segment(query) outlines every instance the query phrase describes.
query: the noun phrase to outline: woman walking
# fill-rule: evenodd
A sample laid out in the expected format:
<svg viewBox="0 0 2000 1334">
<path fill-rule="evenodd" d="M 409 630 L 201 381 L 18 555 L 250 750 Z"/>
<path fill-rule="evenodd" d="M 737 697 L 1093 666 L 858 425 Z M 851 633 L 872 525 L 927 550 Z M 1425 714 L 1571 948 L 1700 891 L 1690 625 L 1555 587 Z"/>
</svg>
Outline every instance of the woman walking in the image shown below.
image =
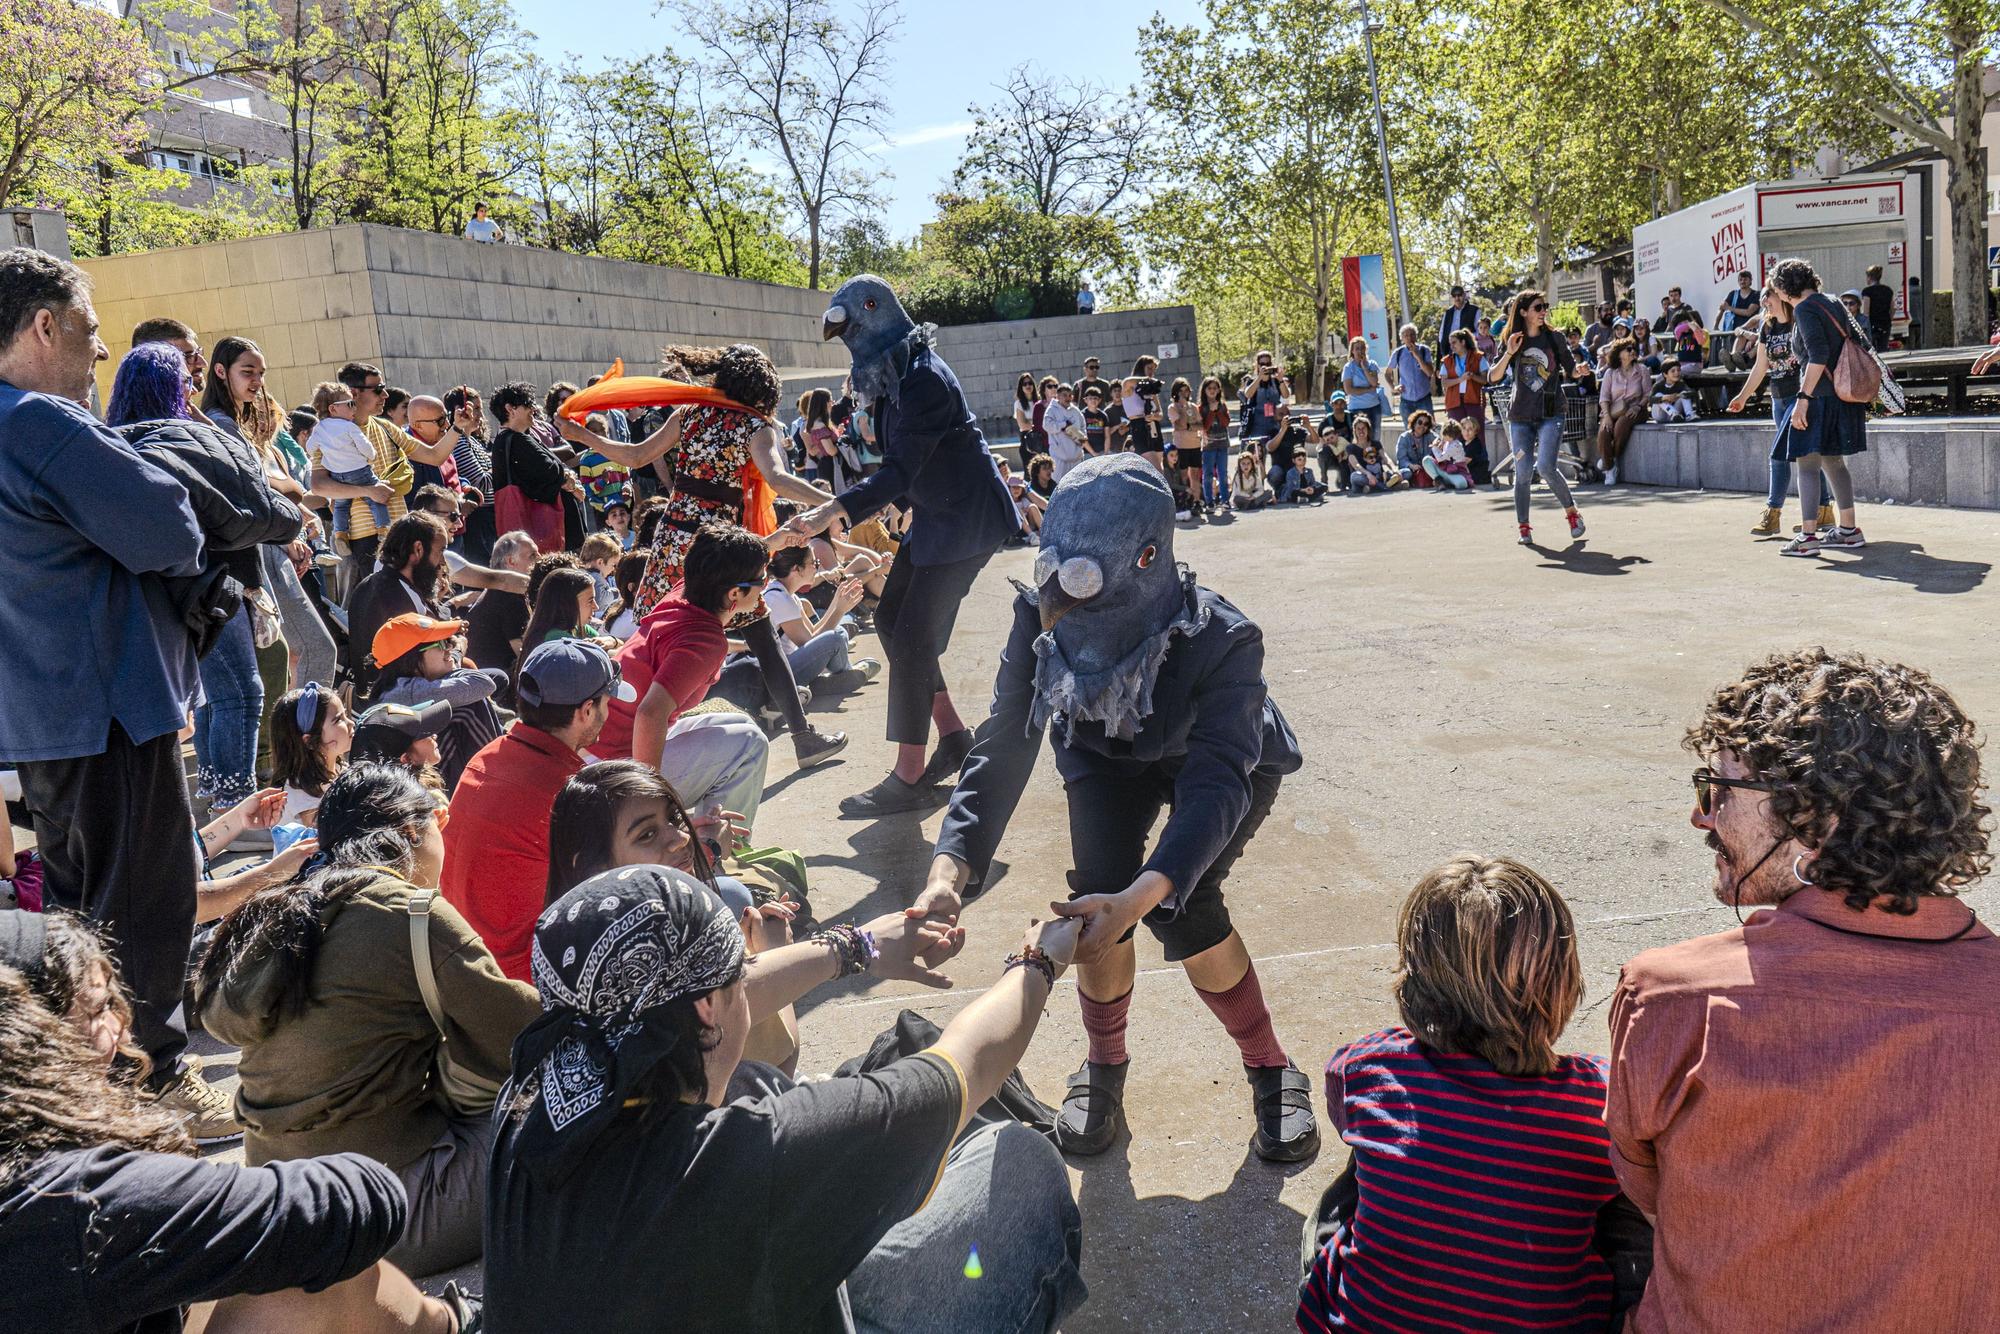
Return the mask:
<svg viewBox="0 0 2000 1334">
<path fill-rule="evenodd" d="M 1859 549 L 1867 544 L 1856 520 L 1853 486 L 1845 457 L 1866 450 L 1866 404 L 1843 401 L 1835 391 L 1834 372 L 1842 357 L 1872 355 L 1866 343 L 1853 337 L 1850 316 L 1820 290 L 1821 280 L 1807 260 L 1796 258 L 1781 261 L 1771 273 L 1770 284 L 1788 308 L 1794 327 L 1794 349 L 1801 363 L 1799 387 L 1789 417 L 1781 424 L 1772 451 L 1772 460 L 1787 459 L 1798 469 L 1802 521 L 1799 534 L 1780 550 L 1784 556 L 1812 557 L 1829 548 Z M 1838 519 L 1830 530 L 1819 530 L 1822 480 L 1831 488 Z"/>
<path fill-rule="evenodd" d="M 1224 401 L 1222 383 L 1217 376 L 1207 376 L 1202 383 L 1196 415 L 1202 435 L 1201 456 L 1201 499 L 1207 513 L 1214 514 L 1228 507 L 1230 492 L 1228 471 L 1230 414 Z"/>
<path fill-rule="evenodd" d="M 1801 370 L 1796 347 L 1795 326 L 1789 317 L 1789 308 L 1774 288 L 1766 286 L 1762 293 L 1763 314 L 1757 328 L 1754 358 L 1745 383 L 1725 408 L 1730 413 L 1740 412 L 1768 377 L 1774 426 L 1781 434 L 1788 426 L 1799 390 Z M 1783 508 L 1791 482 L 1792 464 L 1789 458 L 1781 457 L 1775 447 L 1769 462 L 1769 487 L 1759 522 L 1750 530 L 1753 536 L 1771 536 L 1780 533 Z M 1817 513 L 1818 527 L 1832 527 L 1831 484 L 1822 484 L 1822 502 Z"/>
<path fill-rule="evenodd" d="M 1629 336 L 1611 341 L 1604 351 L 1605 372 L 1599 389 L 1600 421 L 1596 442 L 1605 485 L 1615 485 L 1617 478 L 1618 466 L 1635 426 L 1646 418 L 1653 377 L 1639 361 L 1636 345 Z"/>
<path fill-rule="evenodd" d="M 782 498 L 814 505 L 831 499 L 829 493 L 787 471 L 783 461 L 784 438 L 773 416 L 782 390 L 777 371 L 761 350 L 745 343 L 723 348 L 676 346 L 662 350 L 668 378 L 706 378 L 741 408 L 700 404 L 677 407 L 659 429 L 639 444 L 618 444 L 566 418 L 558 418 L 564 436 L 636 471 L 671 453 L 674 457 L 673 489 L 667 496 L 634 608 L 641 619 L 682 579 L 682 564 L 698 530 L 712 520 L 743 524 L 765 488 Z M 823 733 L 807 721 L 789 660 L 762 605 L 729 629 L 753 650 L 768 694 L 791 731 L 798 763 L 803 767 L 829 761 L 847 745 L 845 733 Z"/>
<path fill-rule="evenodd" d="M 1487 373 L 1487 384 L 1496 384 L 1512 372 L 1514 382 L 1508 410 L 1508 432 L 1513 464 L 1513 497 L 1521 545 L 1533 546 L 1529 512 L 1529 491 L 1533 474 L 1538 471 L 1564 509 L 1572 540 L 1582 539 L 1586 528 L 1557 465 L 1564 417 L 1562 378 L 1580 378 L 1582 368 L 1574 360 L 1565 339 L 1547 325 L 1549 301 L 1536 289 L 1522 289 L 1508 305 L 1499 358 Z"/>
</svg>

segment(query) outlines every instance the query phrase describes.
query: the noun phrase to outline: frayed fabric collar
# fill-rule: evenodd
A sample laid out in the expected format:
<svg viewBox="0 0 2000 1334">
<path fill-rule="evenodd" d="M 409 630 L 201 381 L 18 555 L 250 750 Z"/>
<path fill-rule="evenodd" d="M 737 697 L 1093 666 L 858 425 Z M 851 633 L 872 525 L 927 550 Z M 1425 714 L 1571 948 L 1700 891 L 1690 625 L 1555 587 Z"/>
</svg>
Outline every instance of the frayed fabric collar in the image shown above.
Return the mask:
<svg viewBox="0 0 2000 1334">
<path fill-rule="evenodd" d="M 1097 672 L 1077 673 L 1067 662 L 1053 630 L 1042 632 L 1036 640 L 1035 696 L 1029 725 L 1037 731 L 1057 719 L 1064 729 L 1063 744 L 1071 744 L 1078 721 L 1102 723 L 1108 736 L 1128 741 L 1135 738 L 1152 712 L 1154 689 L 1160 669 L 1177 635 L 1192 638 L 1207 626 L 1212 610 L 1200 597 L 1193 572 L 1185 564 L 1177 568 L 1184 596 L 1179 614 L 1161 631 L 1138 644 L 1120 661 Z M 1016 582 L 1016 586 L 1031 605 L 1039 603 L 1037 591 Z"/>
</svg>

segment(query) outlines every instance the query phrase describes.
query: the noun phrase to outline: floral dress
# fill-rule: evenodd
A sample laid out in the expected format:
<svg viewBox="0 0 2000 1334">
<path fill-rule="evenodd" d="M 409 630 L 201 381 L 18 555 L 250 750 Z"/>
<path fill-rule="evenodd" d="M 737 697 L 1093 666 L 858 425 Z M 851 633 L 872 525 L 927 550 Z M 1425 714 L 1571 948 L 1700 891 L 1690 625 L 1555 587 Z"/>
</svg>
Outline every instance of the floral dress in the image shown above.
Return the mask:
<svg viewBox="0 0 2000 1334">
<path fill-rule="evenodd" d="M 681 581 L 685 554 L 701 524 L 718 520 L 741 524 L 743 516 L 740 498 L 734 506 L 723 499 L 693 494 L 681 484 L 689 480 L 696 489 L 735 488 L 740 492 L 746 467 L 750 464 L 749 442 L 766 423 L 765 419 L 737 409 L 694 404 L 686 408 L 680 444 L 674 458 L 675 490 L 666 497 L 665 508 L 634 603 L 642 618 Z M 760 604 L 757 610 L 734 621 L 731 628 L 743 626 L 764 615 Z"/>
</svg>

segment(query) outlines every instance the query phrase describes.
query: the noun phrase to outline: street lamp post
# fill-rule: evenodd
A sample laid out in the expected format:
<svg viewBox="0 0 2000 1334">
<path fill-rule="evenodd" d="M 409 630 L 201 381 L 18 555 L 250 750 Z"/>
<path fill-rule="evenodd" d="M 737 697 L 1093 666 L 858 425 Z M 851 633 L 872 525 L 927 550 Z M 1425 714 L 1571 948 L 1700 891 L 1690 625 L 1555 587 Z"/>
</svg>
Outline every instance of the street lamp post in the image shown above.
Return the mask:
<svg viewBox="0 0 2000 1334">
<path fill-rule="evenodd" d="M 1387 216 L 1402 322 L 1411 323 L 1410 307 L 1386 135 L 1386 126 L 1371 35 L 1376 25 L 1368 10 L 1368 0 L 1357 0 L 1384 185 Z"/>
</svg>

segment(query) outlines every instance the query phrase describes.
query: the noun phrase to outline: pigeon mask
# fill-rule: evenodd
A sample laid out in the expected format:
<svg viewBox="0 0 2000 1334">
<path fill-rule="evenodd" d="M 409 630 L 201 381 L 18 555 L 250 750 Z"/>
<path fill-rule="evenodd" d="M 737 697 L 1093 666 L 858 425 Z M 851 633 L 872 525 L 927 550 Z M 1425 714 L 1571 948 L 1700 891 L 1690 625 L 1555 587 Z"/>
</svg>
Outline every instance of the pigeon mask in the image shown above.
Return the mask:
<svg viewBox="0 0 2000 1334">
<path fill-rule="evenodd" d="M 1151 713 L 1153 686 L 1175 633 L 1194 634 L 1205 618 L 1193 591 L 1193 577 L 1173 560 L 1174 507 L 1171 491 L 1159 470 L 1135 454 L 1116 454 L 1089 458 L 1068 473 L 1053 493 L 1044 518 L 1034 576 L 1037 587 L 1021 591 L 1038 609 L 1043 632 L 1036 642 L 1034 726 L 1043 727 L 1056 713 L 1064 716 L 1072 733 L 1077 720 L 1101 722 L 1109 735 L 1130 740 Z"/>
<path fill-rule="evenodd" d="M 850 279 L 838 289 L 822 318 L 822 339 L 840 338 L 852 355 L 852 393 L 865 403 L 885 398 L 893 402 L 899 399 L 900 383 L 917 348 L 929 345 L 934 326 L 917 326 L 910 318 L 885 280 L 867 273 Z"/>
</svg>

